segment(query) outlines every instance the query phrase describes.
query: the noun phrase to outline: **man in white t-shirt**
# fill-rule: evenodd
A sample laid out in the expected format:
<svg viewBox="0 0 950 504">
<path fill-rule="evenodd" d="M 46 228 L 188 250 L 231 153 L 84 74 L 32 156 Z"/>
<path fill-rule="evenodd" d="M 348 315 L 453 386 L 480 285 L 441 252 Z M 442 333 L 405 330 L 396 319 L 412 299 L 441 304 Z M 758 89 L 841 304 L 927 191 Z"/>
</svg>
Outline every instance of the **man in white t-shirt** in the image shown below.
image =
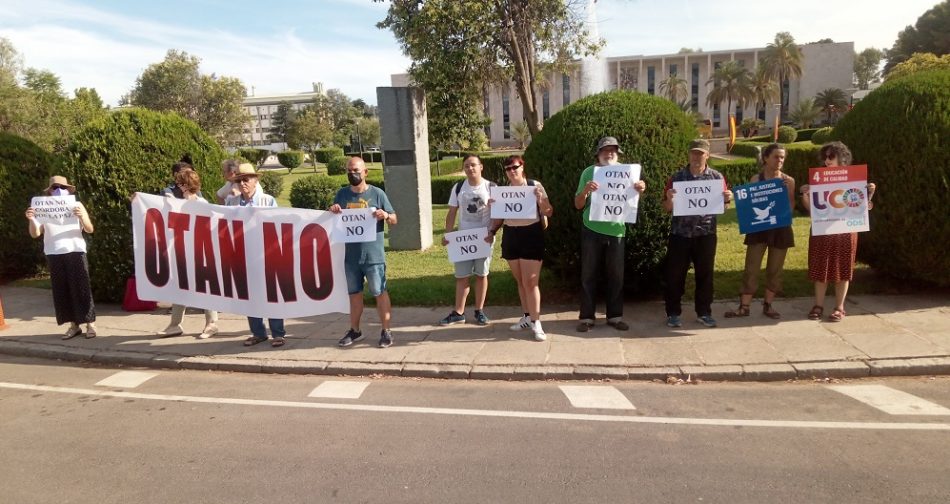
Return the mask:
<svg viewBox="0 0 950 504">
<path fill-rule="evenodd" d="M 480 158 L 474 155 L 468 155 L 463 162 L 463 170 L 467 178 L 454 185 L 450 193 L 448 213 L 446 217 L 445 233 L 455 231 L 455 220 L 458 215 L 459 231 L 489 226 L 491 221 L 488 203 L 492 183 L 481 176 L 483 168 Z M 489 321 L 483 310 L 488 288 L 488 278 L 491 256 L 481 259 L 469 260 L 455 263 L 456 290 L 454 310 L 447 316 L 439 321 L 439 325 L 450 325 L 465 322 L 464 309 L 470 289 L 470 276 L 475 275 L 475 320 L 478 325 L 487 325 Z M 447 245 L 448 241 L 443 237 L 442 244 Z"/>
<path fill-rule="evenodd" d="M 236 196 L 240 194 L 240 189 L 234 180 L 235 175 L 238 171 L 240 163 L 234 159 L 227 159 L 221 164 L 222 175 L 225 180 L 225 184 L 216 192 L 217 203 L 223 205 L 228 196 Z"/>
</svg>

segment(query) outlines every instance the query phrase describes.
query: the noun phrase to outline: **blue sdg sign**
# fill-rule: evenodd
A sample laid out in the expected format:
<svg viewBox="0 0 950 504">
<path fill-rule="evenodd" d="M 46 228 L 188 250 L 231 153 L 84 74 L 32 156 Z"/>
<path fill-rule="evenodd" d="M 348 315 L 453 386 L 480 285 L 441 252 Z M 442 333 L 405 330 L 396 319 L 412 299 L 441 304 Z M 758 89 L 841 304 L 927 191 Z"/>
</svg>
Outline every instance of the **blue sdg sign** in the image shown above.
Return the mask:
<svg viewBox="0 0 950 504">
<path fill-rule="evenodd" d="M 792 222 L 792 213 L 787 189 L 780 178 L 733 187 L 740 233 L 745 234 L 753 233 L 775 228 L 790 226 Z"/>
</svg>

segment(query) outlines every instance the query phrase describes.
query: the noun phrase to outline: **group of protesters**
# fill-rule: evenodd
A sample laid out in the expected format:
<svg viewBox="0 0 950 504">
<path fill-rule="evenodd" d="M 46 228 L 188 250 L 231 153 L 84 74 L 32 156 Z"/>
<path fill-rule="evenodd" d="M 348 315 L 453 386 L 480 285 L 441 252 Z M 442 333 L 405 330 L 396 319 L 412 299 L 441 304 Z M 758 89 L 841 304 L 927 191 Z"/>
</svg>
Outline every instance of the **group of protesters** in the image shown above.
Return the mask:
<svg viewBox="0 0 950 504">
<path fill-rule="evenodd" d="M 536 342 L 547 340 L 541 321 L 541 295 L 539 280 L 545 248 L 545 230 L 554 210 L 542 184 L 527 177 L 524 159 L 518 155 L 508 156 L 503 164 L 508 186 L 532 186 L 538 209 L 531 218 L 492 219 L 491 212 L 493 182 L 482 177 L 483 167 L 480 157 L 471 154 L 463 159 L 464 178 L 451 188 L 445 231 L 486 228 L 485 241 L 493 246 L 497 233 L 502 230 L 501 251 L 517 284 L 522 315 L 509 329 L 513 331 L 530 330 Z M 623 151 L 616 137 L 601 137 L 593 153 L 594 162 L 580 174 L 574 201 L 575 208 L 582 211 L 580 308 L 577 332 L 589 332 L 595 325 L 595 300 L 599 286 L 604 284 L 607 325 L 623 332 L 630 328 L 623 318 L 624 242 L 627 223 L 591 220 L 591 197 L 601 189 L 594 177 L 597 168 L 618 164 Z M 345 244 L 344 268 L 349 302 L 350 326 L 337 346 L 349 347 L 365 338 L 361 326 L 364 287 L 374 297 L 381 326 L 378 347 L 385 348 L 393 344 L 391 325 L 392 307 L 386 284 L 384 224 L 397 225 L 398 218 L 384 190 L 367 183 L 368 168 L 360 157 L 351 157 L 345 166 L 349 185 L 339 189 L 328 211 L 339 214 L 345 209 L 371 209 L 376 222 L 376 240 Z M 85 338 L 96 337 L 95 318 L 83 233 L 93 233 L 93 225 L 83 205 L 77 201 L 72 210 L 80 226 L 39 223 L 32 207 L 26 211 L 31 237 L 44 236 L 44 251 L 48 260 L 57 324 L 69 324 L 63 340 L 83 334 L 82 323 L 86 325 Z M 681 303 L 690 264 L 695 272 L 695 311 L 699 325 L 716 327 L 712 312 L 714 266 L 717 243 L 715 215 L 672 216 L 664 268 L 666 325 L 674 329 L 683 326 Z M 763 315 L 772 319 L 782 318 L 772 305 L 781 288 L 782 271 L 787 250 L 795 245 L 791 225 L 745 235 L 746 257 L 738 307 L 724 313 L 726 318 L 749 317 L 763 257 L 767 254 Z M 810 237 L 808 259 L 810 279 L 815 283 L 815 303 L 807 318 L 821 320 L 827 284 L 835 284 L 835 308 L 826 320 L 837 322 L 845 317 L 844 301 L 853 272 L 857 242 L 856 233 Z M 455 300 L 452 311 L 437 323 L 443 326 L 466 322 L 465 307 L 475 276 L 473 321 L 482 327 L 491 323 L 485 311 L 491 254 L 484 258 L 454 262 Z M 214 195 L 216 204 L 244 207 L 277 207 L 277 200 L 259 185 L 259 174 L 253 165 L 229 159 L 221 165 L 225 183 Z M 690 143 L 687 164 L 667 178 L 661 207 L 672 214 L 677 193 L 673 182 L 721 179 L 723 202 L 728 205 L 734 196 L 722 174 L 709 166 L 710 144 L 699 138 Z M 174 182 L 161 192 L 168 197 L 205 202 L 198 174 L 185 158 L 172 167 Z M 762 149 L 762 168 L 751 181 L 781 180 L 794 206 L 795 180 L 782 171 L 786 151 L 780 144 L 771 144 Z M 252 346 L 269 340 L 273 348 L 285 345 L 284 319 L 270 318 L 247 317 L 251 335 L 242 344 Z M 825 166 L 848 166 L 851 162 L 850 150 L 838 141 L 821 147 L 818 161 Z M 173 304 L 169 326 L 157 334 L 162 337 L 181 336 L 185 305 Z M 74 196 L 76 189 L 63 176 L 53 176 L 43 194 L 47 196 Z M 197 338 L 206 339 L 218 333 L 216 310 L 205 310 L 205 326 Z M 631 186 L 640 195 L 648 188 L 641 175 Z M 800 188 L 803 206 L 809 210 L 808 184 Z M 876 187 L 868 183 L 868 208 Z"/>
</svg>

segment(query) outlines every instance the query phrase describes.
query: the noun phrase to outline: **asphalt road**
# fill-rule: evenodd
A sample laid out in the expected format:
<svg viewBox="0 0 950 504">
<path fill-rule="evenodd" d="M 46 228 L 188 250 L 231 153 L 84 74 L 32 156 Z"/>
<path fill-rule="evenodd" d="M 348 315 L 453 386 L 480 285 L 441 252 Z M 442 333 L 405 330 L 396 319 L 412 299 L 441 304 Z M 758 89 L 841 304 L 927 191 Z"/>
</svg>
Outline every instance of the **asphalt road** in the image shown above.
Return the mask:
<svg viewBox="0 0 950 504">
<path fill-rule="evenodd" d="M 463 381 L 349 378 L 143 370 L 142 384 L 96 385 L 121 370 L 0 356 L 0 498 L 2 503 L 459 502 L 810 502 L 878 502 L 947 503 L 950 497 L 950 377 L 841 382 L 701 384 Z M 865 385 L 913 395 L 933 410 L 914 415 L 888 413 L 831 387 Z"/>
</svg>

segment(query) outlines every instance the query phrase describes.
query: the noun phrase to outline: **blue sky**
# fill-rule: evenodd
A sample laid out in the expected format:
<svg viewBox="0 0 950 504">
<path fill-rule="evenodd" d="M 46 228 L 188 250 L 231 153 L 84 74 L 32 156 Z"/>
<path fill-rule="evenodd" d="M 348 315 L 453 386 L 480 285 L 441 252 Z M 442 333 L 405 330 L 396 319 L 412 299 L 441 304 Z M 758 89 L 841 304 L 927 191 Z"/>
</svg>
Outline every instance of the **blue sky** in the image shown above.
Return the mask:
<svg viewBox="0 0 950 504">
<path fill-rule="evenodd" d="M 134 85 L 135 78 L 150 64 L 161 61 L 169 48 L 181 49 L 202 58 L 202 72 L 237 77 L 258 95 L 308 91 L 312 82 L 323 82 L 326 88 L 338 88 L 348 95 L 375 104 L 375 87 L 390 85 L 390 74 L 404 72 L 409 63 L 389 32 L 374 27 L 385 15 L 387 4 L 363 0 L 331 0 L 251 2 L 243 0 L 191 0 L 127 1 L 0 0 L 0 36 L 10 39 L 23 56 L 26 66 L 47 69 L 58 75 L 67 91 L 83 86 L 96 88 L 107 103 L 113 104 Z M 866 1 L 826 0 L 760 1 L 718 0 L 598 0 L 598 31 L 607 40 L 604 56 L 675 53 L 681 46 L 714 50 L 765 46 L 778 31 L 789 31 L 801 43 L 827 38 L 855 42 L 855 49 L 891 47 L 898 32 L 936 4 L 938 0 Z"/>
</svg>

